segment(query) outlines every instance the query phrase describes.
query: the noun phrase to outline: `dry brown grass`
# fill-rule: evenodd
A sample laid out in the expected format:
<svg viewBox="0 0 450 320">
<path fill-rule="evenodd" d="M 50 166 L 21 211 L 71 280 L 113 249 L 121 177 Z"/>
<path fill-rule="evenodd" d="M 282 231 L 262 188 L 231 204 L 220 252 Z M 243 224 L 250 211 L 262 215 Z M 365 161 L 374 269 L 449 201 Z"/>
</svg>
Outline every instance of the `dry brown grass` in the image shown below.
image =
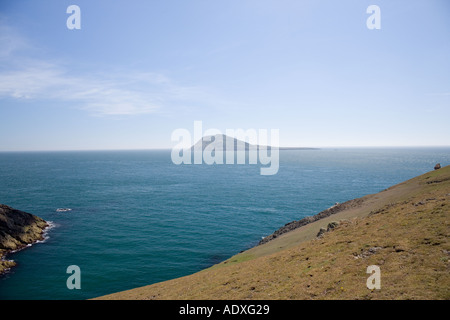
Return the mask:
<svg viewBox="0 0 450 320">
<path fill-rule="evenodd" d="M 377 194 L 365 197 L 360 207 L 316 222 L 290 232 L 277 239 L 238 255 L 216 266 L 188 276 L 102 297 L 99 299 L 450 299 L 449 240 L 450 184 L 450 167 L 448 166 L 402 183 Z M 368 265 L 378 265 L 381 270 L 381 290 L 369 290 L 366 286 Z M 340 225 L 320 238 L 315 237 L 320 227 L 328 224 L 328 220 L 341 221 Z"/>
</svg>

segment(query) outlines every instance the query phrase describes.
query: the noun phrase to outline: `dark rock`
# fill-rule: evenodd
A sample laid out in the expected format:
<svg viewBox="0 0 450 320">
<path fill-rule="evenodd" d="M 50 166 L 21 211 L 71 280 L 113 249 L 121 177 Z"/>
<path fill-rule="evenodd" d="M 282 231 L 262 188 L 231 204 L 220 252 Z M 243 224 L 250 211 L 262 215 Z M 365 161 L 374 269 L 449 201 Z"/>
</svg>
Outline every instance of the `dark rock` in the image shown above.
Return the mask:
<svg viewBox="0 0 450 320">
<path fill-rule="evenodd" d="M 324 227 L 320 228 L 320 229 L 317 235 L 317 237 L 321 237 L 326 232 L 328 232 L 332 230 L 338 226 L 339 226 L 339 222 L 333 221 L 328 224 L 327 229 L 323 228 Z"/>
<path fill-rule="evenodd" d="M 440 163 L 437 163 L 434 168 L 434 170 L 437 170 L 441 168 L 441 167 Z"/>
<path fill-rule="evenodd" d="M 319 233 L 318 231 L 317 237 L 321 237 L 326 231 L 327 233 L 327 229 L 326 229 L 322 227 L 321 229 L 320 227 Z"/>
<path fill-rule="evenodd" d="M 14 262 L 4 260 L 3 257 L 8 253 L 12 251 L 19 250 L 39 240 L 43 240 L 44 229 L 48 227 L 48 223 L 42 219 L 29 213 L 14 209 L 6 205 L 0 204 L 0 274 L 14 265 Z"/>
<path fill-rule="evenodd" d="M 327 231 L 329 231 L 337 227 L 339 224 L 338 222 L 332 221 L 334 222 L 330 222 L 327 227 Z"/>
</svg>

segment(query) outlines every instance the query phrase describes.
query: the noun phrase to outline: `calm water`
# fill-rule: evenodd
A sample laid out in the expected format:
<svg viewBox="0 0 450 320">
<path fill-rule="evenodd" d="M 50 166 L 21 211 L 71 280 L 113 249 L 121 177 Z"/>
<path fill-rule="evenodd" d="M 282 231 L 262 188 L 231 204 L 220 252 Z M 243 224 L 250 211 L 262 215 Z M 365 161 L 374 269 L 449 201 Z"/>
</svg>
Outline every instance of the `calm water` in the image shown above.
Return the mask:
<svg viewBox="0 0 450 320">
<path fill-rule="evenodd" d="M 280 171 L 274 176 L 260 176 L 259 165 L 173 165 L 170 158 L 170 150 L 145 151 L 51 152 L 0 153 L 0 202 L 37 215 L 55 224 L 46 241 L 9 256 L 19 265 L 9 273 L 0 277 L 0 299 L 84 299 L 158 282 L 193 273 L 229 257 L 256 244 L 260 239 L 286 223 L 323 210 L 334 204 L 379 191 L 400 182 L 431 170 L 437 162 L 446 165 L 450 164 L 450 148 L 335 149 L 280 151 Z M 69 290 L 66 286 L 67 275 L 66 270 L 69 265 L 78 265 L 81 270 L 81 290 Z M 57 212 L 56 208 L 72 208 L 70 212 Z"/>
</svg>

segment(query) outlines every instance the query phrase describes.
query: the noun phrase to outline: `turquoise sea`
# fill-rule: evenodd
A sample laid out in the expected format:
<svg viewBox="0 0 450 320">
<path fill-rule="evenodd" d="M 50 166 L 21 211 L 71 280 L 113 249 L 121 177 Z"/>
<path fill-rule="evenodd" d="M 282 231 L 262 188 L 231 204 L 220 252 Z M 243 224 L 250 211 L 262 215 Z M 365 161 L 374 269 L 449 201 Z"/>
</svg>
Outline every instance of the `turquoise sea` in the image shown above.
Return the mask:
<svg viewBox="0 0 450 320">
<path fill-rule="evenodd" d="M 49 231 L 47 240 L 8 256 L 19 264 L 8 273 L 0 277 L 0 299 L 84 299 L 133 288 L 190 274 L 212 265 L 254 245 L 263 237 L 271 233 L 288 222 L 318 213 L 334 204 L 380 191 L 388 187 L 431 170 L 438 161 L 443 166 L 450 164 L 450 148 L 341 148 L 333 149 L 280 151 L 280 168 L 275 176 L 261 176 L 259 165 L 173 165 L 169 150 L 132 151 L 36 152 L 0 152 L 0 203 L 40 216 L 55 225 Z M 81 289 L 68 290 L 66 268 L 71 265 L 78 265 L 81 271 Z M 71 211 L 58 212 L 57 208 L 70 208 Z"/>
</svg>

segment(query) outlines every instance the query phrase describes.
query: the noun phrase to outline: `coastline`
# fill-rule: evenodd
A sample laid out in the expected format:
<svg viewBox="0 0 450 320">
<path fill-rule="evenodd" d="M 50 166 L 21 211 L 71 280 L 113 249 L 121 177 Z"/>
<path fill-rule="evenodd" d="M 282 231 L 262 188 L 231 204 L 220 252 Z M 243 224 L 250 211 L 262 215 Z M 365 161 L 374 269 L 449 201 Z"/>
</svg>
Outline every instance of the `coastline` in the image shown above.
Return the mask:
<svg viewBox="0 0 450 320">
<path fill-rule="evenodd" d="M 324 210 L 314 215 L 303 218 L 299 220 L 295 220 L 288 223 L 271 234 L 263 238 L 256 246 L 262 245 L 270 241 L 275 239 L 284 234 L 319 220 L 323 219 L 340 212 L 351 208 L 355 208 L 359 206 L 363 202 L 362 198 L 357 198 L 341 203 L 337 203 L 331 207 Z"/>
<path fill-rule="evenodd" d="M 435 171 L 431 171 L 378 192 L 338 204 L 313 216 L 288 223 L 269 236 L 265 237 L 266 241 L 211 267 L 186 276 L 133 289 L 98 297 L 93 300 L 123 300 L 258 299 L 423 299 L 446 299 L 450 297 L 447 289 L 450 282 L 448 267 L 449 242 L 446 236 L 447 216 L 450 203 L 450 165 Z M 376 291 L 366 288 L 366 269 L 368 265 L 380 265 L 383 271 L 383 290 Z M 429 279 L 440 279 L 437 283 L 429 284 Z"/>
<path fill-rule="evenodd" d="M 29 247 L 36 243 L 40 243 L 45 242 L 48 238 L 48 231 L 55 226 L 52 222 L 48 222 L 39 217 L 23 211 L 15 209 L 3 204 L 0 204 L 0 275 L 1 275 L 7 272 L 17 264 L 13 261 L 5 258 L 10 254 L 20 251 Z"/>
</svg>

